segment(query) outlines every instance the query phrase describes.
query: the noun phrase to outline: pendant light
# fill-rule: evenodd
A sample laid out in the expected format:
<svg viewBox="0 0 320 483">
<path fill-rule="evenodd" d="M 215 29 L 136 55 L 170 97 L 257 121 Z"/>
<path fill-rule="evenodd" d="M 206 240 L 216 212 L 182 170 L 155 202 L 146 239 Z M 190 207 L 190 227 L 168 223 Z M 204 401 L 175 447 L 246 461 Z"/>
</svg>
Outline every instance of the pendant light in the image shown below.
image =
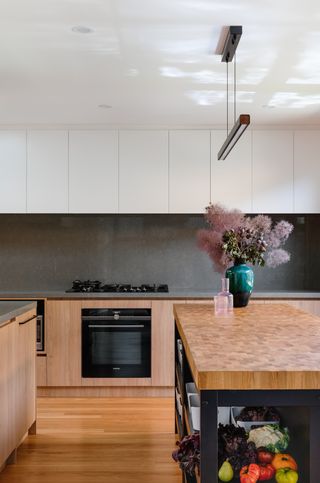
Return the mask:
<svg viewBox="0 0 320 483">
<path fill-rule="evenodd" d="M 250 114 L 241 114 L 236 122 L 236 57 L 235 57 L 237 47 L 242 34 L 242 26 L 230 26 L 224 46 L 221 61 L 226 63 L 227 71 L 227 137 L 218 153 L 218 160 L 225 160 L 226 158 L 250 123 Z M 234 64 L 234 126 L 229 133 L 229 93 L 228 70 L 228 64 L 232 61 L 235 56 Z"/>
</svg>

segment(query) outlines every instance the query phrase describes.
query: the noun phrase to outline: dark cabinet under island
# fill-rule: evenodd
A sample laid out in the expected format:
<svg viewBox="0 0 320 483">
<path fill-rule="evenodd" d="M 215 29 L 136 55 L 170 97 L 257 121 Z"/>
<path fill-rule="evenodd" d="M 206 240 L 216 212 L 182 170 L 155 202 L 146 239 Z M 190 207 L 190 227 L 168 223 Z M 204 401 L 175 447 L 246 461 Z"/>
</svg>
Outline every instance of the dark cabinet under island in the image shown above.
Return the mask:
<svg viewBox="0 0 320 483">
<path fill-rule="evenodd" d="M 200 441 L 200 463 L 199 468 L 185 466 L 182 476 L 184 482 L 216 483 L 222 481 L 238 482 L 253 481 L 320 483 L 320 318 L 283 304 L 253 304 L 224 316 L 215 316 L 212 305 L 193 304 L 175 304 L 174 311 L 176 326 L 176 429 L 181 440 L 189 434 L 197 435 Z M 251 466 L 261 472 L 259 477 L 239 476 L 241 471 L 250 473 Z M 225 461 L 231 466 L 233 477 L 228 471 L 219 478 L 218 473 Z M 263 457 L 271 460 L 263 463 Z"/>
</svg>

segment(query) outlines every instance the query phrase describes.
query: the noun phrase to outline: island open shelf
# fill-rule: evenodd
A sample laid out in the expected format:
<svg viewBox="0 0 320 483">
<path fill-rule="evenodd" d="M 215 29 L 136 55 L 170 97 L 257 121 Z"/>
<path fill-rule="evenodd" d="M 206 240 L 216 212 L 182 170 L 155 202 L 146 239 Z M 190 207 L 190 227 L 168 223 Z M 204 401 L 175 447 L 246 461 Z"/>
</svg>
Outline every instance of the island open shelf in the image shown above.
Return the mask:
<svg viewBox="0 0 320 483">
<path fill-rule="evenodd" d="M 281 419 L 281 427 L 288 427 L 290 438 L 289 447 L 282 453 L 291 453 L 298 464 L 299 483 L 320 483 L 320 319 L 297 309 L 284 305 L 252 305 L 235 311 L 228 317 L 215 316 L 211 305 L 176 304 L 174 308 L 176 327 L 176 399 L 180 398 L 182 410 L 176 402 L 176 412 L 180 419 L 177 428 L 180 438 L 195 431 L 189 409 L 189 398 L 185 388 L 187 383 L 194 383 L 200 403 L 200 476 L 183 474 L 183 482 L 217 483 L 219 467 L 221 463 L 221 439 L 219 449 L 218 425 L 231 423 L 231 417 L 227 416 L 229 408 L 256 407 L 274 407 Z M 240 478 L 234 477 L 230 483 L 238 483 Z M 276 482 L 274 476 L 269 482 Z"/>
</svg>

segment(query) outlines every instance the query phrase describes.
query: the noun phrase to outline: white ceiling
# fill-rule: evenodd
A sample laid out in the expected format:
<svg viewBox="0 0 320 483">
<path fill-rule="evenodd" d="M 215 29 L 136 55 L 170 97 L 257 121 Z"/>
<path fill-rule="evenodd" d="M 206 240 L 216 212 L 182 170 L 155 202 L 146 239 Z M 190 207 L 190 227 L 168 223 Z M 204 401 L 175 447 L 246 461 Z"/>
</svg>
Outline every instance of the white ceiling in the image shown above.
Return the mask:
<svg viewBox="0 0 320 483">
<path fill-rule="evenodd" d="M 315 125 L 320 123 L 320 3 L 315 0 L 55 0 L 0 0 L 0 123 L 39 123 L 173 125 L 220 125 L 225 122 L 226 100 L 226 66 L 215 52 L 224 25 L 243 25 L 243 33 L 237 52 L 238 98 L 238 112 L 251 113 L 253 124 L 304 124 Z M 72 32 L 72 26 L 83 25 L 93 29 L 93 33 L 83 34 Z M 99 104 L 108 104 L 113 108 L 98 108 Z"/>
</svg>

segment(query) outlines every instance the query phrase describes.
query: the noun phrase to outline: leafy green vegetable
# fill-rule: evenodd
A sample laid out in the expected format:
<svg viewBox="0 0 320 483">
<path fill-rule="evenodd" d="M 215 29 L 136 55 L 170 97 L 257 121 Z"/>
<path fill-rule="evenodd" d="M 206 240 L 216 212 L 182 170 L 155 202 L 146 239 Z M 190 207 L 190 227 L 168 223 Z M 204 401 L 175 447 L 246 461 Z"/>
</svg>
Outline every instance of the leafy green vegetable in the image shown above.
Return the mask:
<svg viewBox="0 0 320 483">
<path fill-rule="evenodd" d="M 178 462 L 181 469 L 191 475 L 195 475 L 197 469 L 198 475 L 200 468 L 200 437 L 199 433 L 195 433 L 184 437 L 175 444 L 179 447 L 172 454 L 174 461 Z"/>
<path fill-rule="evenodd" d="M 249 436 L 248 441 L 254 442 L 257 447 L 265 447 L 269 451 L 276 453 L 282 452 L 286 450 L 289 444 L 290 439 L 289 434 L 288 428 L 282 428 L 276 424 L 274 425 L 267 425 L 254 429 L 249 432 Z"/>
<path fill-rule="evenodd" d="M 247 435 L 244 429 L 230 424 L 226 425 L 219 424 L 218 431 L 218 458 L 219 468 L 227 459 L 233 469 L 235 477 L 238 478 L 242 467 L 257 462 L 257 453 L 255 444 L 247 441 Z"/>
</svg>

